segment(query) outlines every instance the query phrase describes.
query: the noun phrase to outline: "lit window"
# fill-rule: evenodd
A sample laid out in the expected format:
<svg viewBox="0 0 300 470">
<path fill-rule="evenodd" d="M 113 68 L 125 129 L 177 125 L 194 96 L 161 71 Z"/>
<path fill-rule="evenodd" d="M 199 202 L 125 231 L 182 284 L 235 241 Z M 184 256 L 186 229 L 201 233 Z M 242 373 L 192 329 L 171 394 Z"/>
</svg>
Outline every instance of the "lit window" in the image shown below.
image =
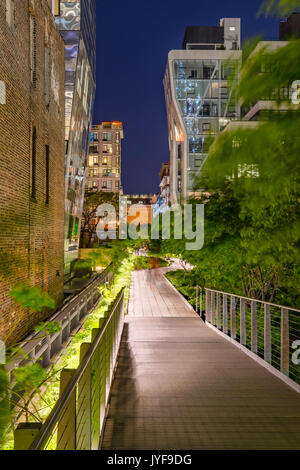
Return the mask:
<svg viewBox="0 0 300 470">
<path fill-rule="evenodd" d="M 60 16 L 60 0 L 54 0 L 54 15 L 56 16 Z"/>
<path fill-rule="evenodd" d="M 237 29 L 234 27 L 229 27 L 230 32 L 231 31 L 235 31 Z"/>
<path fill-rule="evenodd" d="M 6 86 L 4 82 L 0 80 L 0 104 L 4 105 L 5 103 L 6 105 Z"/>
</svg>

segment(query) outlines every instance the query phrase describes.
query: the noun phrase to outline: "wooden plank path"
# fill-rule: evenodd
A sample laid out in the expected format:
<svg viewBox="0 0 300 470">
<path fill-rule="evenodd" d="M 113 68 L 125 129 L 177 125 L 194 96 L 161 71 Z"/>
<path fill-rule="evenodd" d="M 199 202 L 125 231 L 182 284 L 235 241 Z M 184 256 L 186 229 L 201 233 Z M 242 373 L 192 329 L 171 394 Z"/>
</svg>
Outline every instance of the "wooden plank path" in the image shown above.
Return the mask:
<svg viewBox="0 0 300 470">
<path fill-rule="evenodd" d="M 227 449 L 300 449 L 300 395 L 239 349 L 203 323 L 165 279 L 162 270 L 135 272 L 133 276 L 129 312 L 126 321 L 105 429 L 102 448 L 109 450 L 137 450 L 141 449 L 162 450 Z"/>
</svg>

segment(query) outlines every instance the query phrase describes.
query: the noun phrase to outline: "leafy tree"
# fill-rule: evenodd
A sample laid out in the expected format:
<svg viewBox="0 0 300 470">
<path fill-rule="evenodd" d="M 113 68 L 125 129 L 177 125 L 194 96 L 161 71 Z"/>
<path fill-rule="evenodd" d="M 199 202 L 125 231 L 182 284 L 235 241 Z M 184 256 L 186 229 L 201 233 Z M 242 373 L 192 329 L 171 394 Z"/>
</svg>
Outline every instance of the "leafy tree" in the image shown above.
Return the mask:
<svg viewBox="0 0 300 470">
<path fill-rule="evenodd" d="M 102 204 L 112 204 L 118 210 L 119 195 L 115 193 L 109 192 L 87 192 L 85 196 L 84 206 L 82 215 L 81 236 L 81 247 L 90 247 L 92 238 L 95 233 L 97 224 L 97 217 L 96 215 L 98 206 Z"/>
<path fill-rule="evenodd" d="M 292 104 L 289 96 L 283 93 L 283 88 L 290 88 L 291 84 L 300 76 L 300 40 L 289 41 L 286 46 L 273 50 L 264 47 L 247 58 L 242 67 L 237 92 L 244 105 L 249 106 L 264 98 L 273 99 L 278 105 L 285 108 L 285 113 L 273 111 L 263 115 L 257 125 L 249 127 L 234 127 L 222 133 L 211 146 L 202 177 L 196 181 L 196 187 L 205 187 L 210 194 L 206 207 L 206 234 L 209 233 L 209 208 L 214 201 L 214 195 L 225 201 L 228 197 L 228 192 L 224 190 L 225 184 L 230 190 L 232 203 L 238 210 L 232 212 L 238 231 L 232 241 L 237 252 L 233 263 L 241 269 L 241 281 L 244 293 L 249 296 L 265 300 L 282 299 L 294 307 L 299 301 L 299 291 L 296 286 L 299 279 L 299 195 L 300 110 Z M 227 240 L 222 237 L 217 237 L 213 252 L 219 254 Z M 215 219 L 216 225 L 214 231 L 218 234 L 222 225 L 222 216 L 219 212 L 219 220 Z M 210 245 L 209 238 L 205 245 Z"/>
<path fill-rule="evenodd" d="M 285 16 L 295 11 L 299 10 L 300 6 L 299 0 L 265 0 L 262 5 L 258 13 L 259 15 L 263 13 L 267 16 L 272 15 Z"/>
</svg>

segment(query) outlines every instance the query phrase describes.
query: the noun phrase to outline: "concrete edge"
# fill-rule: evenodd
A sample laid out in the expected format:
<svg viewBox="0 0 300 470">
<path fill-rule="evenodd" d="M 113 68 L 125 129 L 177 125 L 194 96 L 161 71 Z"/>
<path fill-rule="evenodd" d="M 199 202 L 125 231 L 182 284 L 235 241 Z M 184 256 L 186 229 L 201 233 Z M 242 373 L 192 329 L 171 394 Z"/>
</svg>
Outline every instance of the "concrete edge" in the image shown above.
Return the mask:
<svg viewBox="0 0 300 470">
<path fill-rule="evenodd" d="M 197 313 L 192 306 L 182 294 L 178 290 L 171 282 L 166 276 L 167 272 L 172 272 L 172 270 L 168 271 L 163 273 L 164 278 L 167 282 L 184 302 L 189 309 L 200 319 L 199 315 Z"/>
<path fill-rule="evenodd" d="M 279 379 L 298 393 L 300 393 L 300 386 L 288 377 L 286 376 L 264 360 L 229 336 L 225 334 L 217 328 L 208 322 L 205 322 L 206 325 L 221 336 L 227 340 L 258 363 Z"/>
</svg>

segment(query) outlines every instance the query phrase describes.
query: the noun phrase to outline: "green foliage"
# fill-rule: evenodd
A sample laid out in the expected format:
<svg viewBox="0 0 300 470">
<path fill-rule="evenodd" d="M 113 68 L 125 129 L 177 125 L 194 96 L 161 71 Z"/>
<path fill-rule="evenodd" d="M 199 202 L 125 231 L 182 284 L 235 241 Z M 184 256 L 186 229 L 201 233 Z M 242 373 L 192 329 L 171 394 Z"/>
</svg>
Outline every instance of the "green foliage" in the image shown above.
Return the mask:
<svg viewBox="0 0 300 470">
<path fill-rule="evenodd" d="M 8 390 L 9 384 L 7 373 L 2 366 L 0 369 L 0 446 L 2 446 L 5 440 L 5 436 L 6 430 L 10 422 L 10 411 L 9 394 Z"/>
<path fill-rule="evenodd" d="M 271 15 L 275 15 L 280 16 L 280 17 L 285 16 L 295 11 L 299 11 L 300 5 L 300 4 L 299 0 L 265 0 L 262 5 L 258 13 L 258 15 L 264 14 L 267 16 Z"/>
<path fill-rule="evenodd" d="M 282 95 L 277 95 L 277 92 L 280 88 L 290 86 L 294 80 L 298 80 L 299 74 L 300 40 L 293 40 L 283 47 L 272 50 L 268 44 L 260 48 L 245 61 L 241 73 L 241 78 L 238 89 L 239 95 L 242 100 L 244 105 L 253 104 L 262 98 L 266 99 L 270 97 L 286 104 L 291 105 L 289 97 L 286 98 Z"/>
<path fill-rule="evenodd" d="M 90 276 L 92 272 L 92 261 L 89 259 L 80 259 L 75 261 L 72 265 L 72 274 L 76 277 L 82 278 L 86 278 Z"/>
<path fill-rule="evenodd" d="M 19 386 L 21 390 L 25 390 L 26 392 L 30 392 L 37 387 L 44 381 L 47 376 L 45 369 L 38 363 L 33 363 L 35 364 L 27 365 L 22 367 L 18 367 L 18 368 L 14 370 L 14 377 L 18 386 Z"/>
<path fill-rule="evenodd" d="M 48 294 L 44 292 L 40 289 L 36 287 L 30 287 L 32 286 L 21 284 L 23 285 L 18 285 L 11 289 L 10 296 L 16 304 L 20 305 L 24 308 L 29 309 L 32 311 L 37 312 L 41 311 L 45 308 L 55 309 L 55 302 Z"/>
<path fill-rule="evenodd" d="M 137 256 L 134 261 L 134 269 L 137 270 L 141 270 L 154 269 L 168 266 L 168 262 L 164 259 L 157 256 Z"/>
<path fill-rule="evenodd" d="M 284 87 L 290 87 L 292 82 L 300 77 L 300 41 L 291 41 L 285 46 L 273 51 L 264 47 L 247 58 L 242 67 L 240 81 L 237 88 L 238 96 L 245 105 L 251 105 L 264 98 L 272 99 L 285 109 L 285 113 L 273 112 L 262 115 L 262 120 L 247 126 L 233 126 L 219 135 L 210 149 L 209 156 L 204 166 L 202 176 L 195 183 L 196 188 L 205 188 L 208 195 L 201 201 L 205 203 L 205 246 L 201 253 L 194 255 L 194 263 L 207 287 L 212 287 L 264 300 L 274 301 L 296 307 L 300 305 L 299 284 L 300 207 L 299 178 L 300 164 L 299 160 L 300 146 L 300 110 L 293 106 L 289 96 L 284 96 L 280 90 Z M 189 260 L 190 255 L 183 252 L 183 256 Z"/>
<path fill-rule="evenodd" d="M 36 326 L 35 326 L 34 330 L 37 332 L 42 332 L 47 335 L 51 335 L 61 331 L 62 330 L 62 326 L 57 322 L 44 322 L 40 324 Z"/>
</svg>

